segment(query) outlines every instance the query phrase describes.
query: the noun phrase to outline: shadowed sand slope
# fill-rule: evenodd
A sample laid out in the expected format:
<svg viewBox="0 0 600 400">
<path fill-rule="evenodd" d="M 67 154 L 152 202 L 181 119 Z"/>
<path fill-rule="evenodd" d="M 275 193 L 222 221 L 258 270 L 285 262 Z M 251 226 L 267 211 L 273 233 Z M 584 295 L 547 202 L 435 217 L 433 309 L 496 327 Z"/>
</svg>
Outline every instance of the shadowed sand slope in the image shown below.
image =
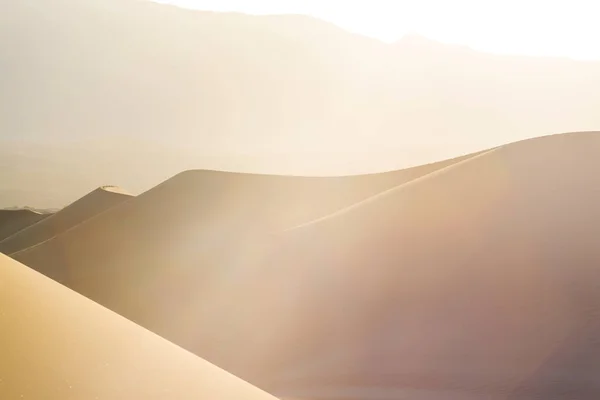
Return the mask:
<svg viewBox="0 0 600 400">
<path fill-rule="evenodd" d="M 0 355 L 0 398 L 8 400 L 17 399 L 53 400 L 76 399 L 162 399 L 266 400 L 274 398 L 203 360 L 5 256 L 0 255 Z"/>
<path fill-rule="evenodd" d="M 11 255 L 10 254 L 29 247 L 47 240 L 81 223 L 91 217 L 125 201 L 133 197 L 120 188 L 112 186 L 104 186 L 95 190 L 54 214 L 40 222 L 21 230 L 5 239 L 0 242 L 0 252 Z"/>
<path fill-rule="evenodd" d="M 238 300 L 238 325 L 228 324 L 232 331 L 252 332 L 248 321 L 262 326 L 262 334 L 247 335 L 244 339 L 255 344 L 253 358 L 265 363 L 255 370 L 270 373 L 256 378 L 278 396 L 307 399 L 360 399 L 471 400 L 480 399 L 525 400 L 591 400 L 600 398 L 600 179 L 600 133 L 586 133 L 551 136 L 512 144 L 464 161 L 319 220 L 282 233 L 261 267 L 245 281 L 222 286 L 225 293 L 247 293 Z M 261 293 L 253 300 L 250 293 Z M 224 301 L 214 308 L 230 304 Z"/>
<path fill-rule="evenodd" d="M 42 213 L 27 209 L 4 209 L 0 211 L 0 240 L 10 236 L 15 233 L 49 216 L 51 214 Z"/>
<path fill-rule="evenodd" d="M 221 346 L 214 347 L 213 338 L 205 341 L 200 334 L 204 327 L 186 322 L 193 316 L 203 312 L 204 299 L 219 291 L 218 283 L 243 271 L 246 258 L 262 247 L 265 235 L 323 216 L 380 192 L 469 157 L 465 157 L 410 169 L 379 174 L 333 178 L 311 178 L 241 174 L 210 171 L 191 171 L 180 174 L 151 190 L 103 213 L 60 235 L 39 245 L 12 255 L 18 260 L 194 352 L 215 352 L 215 357 L 226 363 L 218 354 L 223 350 Z"/>
</svg>

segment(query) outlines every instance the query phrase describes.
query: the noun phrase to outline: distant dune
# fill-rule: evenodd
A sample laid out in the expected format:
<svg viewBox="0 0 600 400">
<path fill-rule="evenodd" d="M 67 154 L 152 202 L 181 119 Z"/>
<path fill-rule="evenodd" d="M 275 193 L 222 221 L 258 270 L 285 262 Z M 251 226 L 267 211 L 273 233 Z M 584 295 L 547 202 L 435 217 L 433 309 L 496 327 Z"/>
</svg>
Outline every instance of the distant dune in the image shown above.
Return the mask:
<svg viewBox="0 0 600 400">
<path fill-rule="evenodd" d="M 104 186 L 95 190 L 54 214 L 40 222 L 31 225 L 0 241 L 0 252 L 9 255 L 13 253 L 27 248 L 45 241 L 112 207 L 132 198 L 132 196 L 121 189 L 113 186 Z"/>
<path fill-rule="evenodd" d="M 51 214 L 28 209 L 0 209 L 0 240 L 10 236 L 31 225 L 49 216 Z"/>
<path fill-rule="evenodd" d="M 139 399 L 174 400 L 181 399 L 266 400 L 274 398 L 199 358 L 22 265 L 0 254 L 0 355 L 0 398 L 8 400 L 17 399 L 53 400 L 76 399 Z"/>
</svg>

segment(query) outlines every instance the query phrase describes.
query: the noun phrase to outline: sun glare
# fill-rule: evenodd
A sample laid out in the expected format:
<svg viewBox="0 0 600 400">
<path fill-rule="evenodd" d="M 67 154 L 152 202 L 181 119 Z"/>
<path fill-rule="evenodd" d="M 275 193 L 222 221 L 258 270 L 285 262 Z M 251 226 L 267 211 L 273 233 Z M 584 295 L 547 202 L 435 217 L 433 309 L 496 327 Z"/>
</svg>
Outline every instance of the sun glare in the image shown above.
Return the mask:
<svg viewBox="0 0 600 400">
<path fill-rule="evenodd" d="M 220 11 L 235 11 L 256 14 L 272 14 L 289 13 L 308 14 L 334 23 L 348 30 L 389 42 L 397 40 L 407 33 L 417 33 L 439 41 L 466 45 L 479 50 L 497 53 L 568 57 L 578 59 L 600 59 L 600 47 L 596 45 L 596 38 L 600 36 L 600 25 L 593 20 L 600 10 L 598 2 L 583 0 L 566 1 L 524 0 L 378 0 L 343 2 L 335 0 L 298 0 L 293 1 L 273 0 L 157 0 L 164 3 L 171 3 L 182 7 Z"/>
</svg>

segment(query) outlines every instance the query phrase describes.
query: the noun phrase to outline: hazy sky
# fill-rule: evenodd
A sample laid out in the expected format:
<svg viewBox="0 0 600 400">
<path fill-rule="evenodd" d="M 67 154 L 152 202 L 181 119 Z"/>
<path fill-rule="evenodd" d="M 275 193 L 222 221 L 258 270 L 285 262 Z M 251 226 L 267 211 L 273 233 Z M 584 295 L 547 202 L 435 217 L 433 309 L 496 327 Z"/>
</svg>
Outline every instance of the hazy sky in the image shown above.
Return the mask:
<svg viewBox="0 0 600 400">
<path fill-rule="evenodd" d="M 349 30 L 388 41 L 396 40 L 408 32 L 415 32 L 441 41 L 464 44 L 482 50 L 502 53 L 564 56 L 581 59 L 600 59 L 600 24 L 596 21 L 600 12 L 600 3 L 596 0 L 396 0 L 169 0 L 158 0 L 192 8 L 222 11 L 238 11 L 258 14 L 281 13 L 298 13 L 309 14 L 335 23 Z"/>
</svg>

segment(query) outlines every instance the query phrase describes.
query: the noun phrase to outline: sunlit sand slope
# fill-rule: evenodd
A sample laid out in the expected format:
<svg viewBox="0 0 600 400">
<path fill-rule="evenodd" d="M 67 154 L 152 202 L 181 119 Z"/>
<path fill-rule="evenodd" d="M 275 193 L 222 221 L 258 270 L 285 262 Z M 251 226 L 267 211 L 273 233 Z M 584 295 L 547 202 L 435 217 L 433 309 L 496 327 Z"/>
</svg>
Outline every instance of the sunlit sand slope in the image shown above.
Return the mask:
<svg viewBox="0 0 600 400">
<path fill-rule="evenodd" d="M 39 400 L 92 399 L 158 399 L 269 400 L 273 397 L 106 309 L 7 257 L 0 254 L 0 366 L 0 398 L 8 400 L 28 399 Z"/>
</svg>

